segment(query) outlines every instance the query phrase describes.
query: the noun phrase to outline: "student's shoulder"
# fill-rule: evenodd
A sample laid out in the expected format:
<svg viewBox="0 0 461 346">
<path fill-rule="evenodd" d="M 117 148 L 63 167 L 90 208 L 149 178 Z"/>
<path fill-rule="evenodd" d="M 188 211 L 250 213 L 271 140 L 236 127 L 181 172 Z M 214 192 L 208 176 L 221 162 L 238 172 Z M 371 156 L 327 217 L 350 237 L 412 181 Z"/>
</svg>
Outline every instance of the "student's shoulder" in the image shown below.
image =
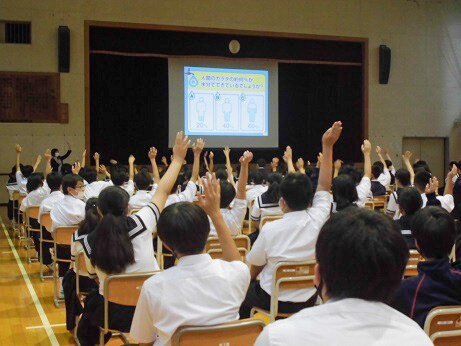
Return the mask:
<svg viewBox="0 0 461 346">
<path fill-rule="evenodd" d="M 240 261 L 225 261 L 220 259 L 216 259 L 212 261 L 212 265 L 221 269 L 223 269 L 227 272 L 230 270 L 240 273 L 246 274 L 247 272 L 249 275 L 249 269 L 247 265 L 244 262 Z"/>
</svg>

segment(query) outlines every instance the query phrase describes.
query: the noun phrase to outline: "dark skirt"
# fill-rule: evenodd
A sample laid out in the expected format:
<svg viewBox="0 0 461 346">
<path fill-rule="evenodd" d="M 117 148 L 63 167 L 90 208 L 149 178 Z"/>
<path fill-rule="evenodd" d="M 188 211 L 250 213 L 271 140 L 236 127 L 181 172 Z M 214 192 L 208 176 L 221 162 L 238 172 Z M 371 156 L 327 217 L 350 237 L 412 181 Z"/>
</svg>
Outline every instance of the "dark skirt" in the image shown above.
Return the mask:
<svg viewBox="0 0 461 346">
<path fill-rule="evenodd" d="M 91 292 L 85 299 L 84 304 L 83 313 L 78 325 L 77 332 L 77 336 L 80 343 L 83 346 L 95 345 L 99 343 L 99 327 L 104 325 L 104 298 L 100 295 L 97 289 Z M 111 303 L 109 301 L 109 328 L 127 333 L 130 331 L 132 321 L 136 306 L 127 306 Z M 110 337 L 110 333 L 105 339 L 106 343 Z"/>
</svg>

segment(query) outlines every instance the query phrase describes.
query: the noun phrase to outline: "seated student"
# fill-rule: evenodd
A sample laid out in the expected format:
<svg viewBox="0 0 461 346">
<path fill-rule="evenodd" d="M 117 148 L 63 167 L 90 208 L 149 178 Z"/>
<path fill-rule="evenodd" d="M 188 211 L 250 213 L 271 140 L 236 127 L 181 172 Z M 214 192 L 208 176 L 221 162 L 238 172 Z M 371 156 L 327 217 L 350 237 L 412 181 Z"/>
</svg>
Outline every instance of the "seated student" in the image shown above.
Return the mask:
<svg viewBox="0 0 461 346">
<path fill-rule="evenodd" d="M 401 281 L 408 258 L 408 249 L 397 227 L 390 219 L 379 213 L 359 208 L 356 208 L 334 214 L 321 230 L 316 245 L 315 285 L 325 304 L 302 310 L 289 318 L 272 323 L 264 328 L 256 341 L 255 346 L 289 346 L 306 345 L 313 346 L 336 345 L 409 345 L 426 346 L 433 345 L 429 338 L 415 322 L 387 305 Z"/>
<path fill-rule="evenodd" d="M 207 180 L 204 184 L 205 196 L 199 196 L 200 207 L 188 202 L 177 203 L 166 208 L 161 215 L 158 224 L 158 234 L 163 242 L 179 258 L 178 265 L 155 275 L 144 283 L 133 319 L 130 335 L 142 345 L 170 345 L 172 336 L 178 327 L 186 325 L 213 325 L 237 320 L 240 305 L 244 298 L 250 279 L 248 267 L 240 261 L 240 256 L 220 210 L 220 185 L 216 178 L 208 174 Z M 207 214 L 216 226 L 216 230 L 223 252 L 223 259 L 212 260 L 208 254 L 203 253 L 210 229 Z"/>
<path fill-rule="evenodd" d="M 381 166 L 377 164 L 373 164 L 371 171 L 372 171 L 371 187 L 371 191 L 373 196 L 384 196 L 386 193 L 386 188 L 378 179 L 381 175 L 382 174 L 382 170 Z"/>
<path fill-rule="evenodd" d="M 377 164 L 378 165 L 379 165 L 381 169 L 381 173 L 380 174 L 376 179 L 386 188 L 388 188 L 391 183 L 391 175 L 384 159 L 382 155 L 382 150 L 380 146 L 376 146 L 376 152 L 380 160 L 380 161 L 374 163 L 373 165 Z"/>
<path fill-rule="evenodd" d="M 423 328 L 427 315 L 433 308 L 438 306 L 461 305 L 461 272 L 451 268 L 449 261 L 449 256 L 453 246 L 456 234 L 454 220 L 444 209 L 430 206 L 418 211 L 414 217 L 411 231 L 416 243 L 417 249 L 426 260 L 418 263 L 418 276 L 405 279 L 401 282 L 391 306 L 408 316 L 416 322 Z"/>
<path fill-rule="evenodd" d="M 152 241 L 152 235 L 164 206 L 170 190 L 180 170 L 190 142 L 180 131 L 176 137 L 176 141 L 173 151 L 173 159 L 161 181 L 150 203 L 134 215 L 127 217 L 129 194 L 118 187 L 109 187 L 103 190 L 98 199 L 98 208 L 102 215 L 102 219 L 95 230 L 88 235 L 84 244 L 85 258 L 89 275 L 99 279 L 99 291 L 92 291 L 85 300 L 84 310 L 77 329 L 77 337 L 82 346 L 97 344 L 99 339 L 99 326 L 103 325 L 104 300 L 103 295 L 104 280 L 109 274 L 144 272 L 158 270 L 159 268 L 155 259 Z M 135 307 L 109 303 L 109 314 L 110 328 L 120 330 L 125 332 L 129 331 Z"/>
<path fill-rule="evenodd" d="M 252 153 L 246 150 L 239 161 L 241 166 L 240 168 L 239 179 L 237 187 L 237 192 L 232 184 L 228 181 L 220 181 L 221 196 L 220 201 L 220 207 L 226 224 L 232 236 L 240 235 L 247 208 L 246 192 L 246 188 L 248 177 L 248 167 L 253 157 Z M 217 236 L 217 231 L 210 217 L 210 236 Z M 229 207 L 232 202 L 233 204 L 231 210 Z"/>
<path fill-rule="evenodd" d="M 86 238 L 96 227 L 99 222 L 100 218 L 97 208 L 97 198 L 93 197 L 85 203 L 85 218 L 80 224 L 78 230 L 72 235 L 71 256 L 71 268 L 68 270 L 63 279 L 63 290 L 65 299 L 66 315 L 66 329 L 72 332 L 75 327 L 76 317 L 82 313 L 83 309 L 79 298 L 76 293 L 76 273 L 74 269 L 75 265 L 75 258 L 77 254 L 83 250 L 83 244 Z M 97 288 L 98 286 L 95 280 L 91 279 L 86 271 L 79 271 L 79 283 L 81 292 L 89 292 L 92 290 Z"/>
<path fill-rule="evenodd" d="M 282 219 L 267 223 L 246 258 L 247 262 L 251 265 L 250 270 L 252 282 L 240 310 L 240 318 L 248 318 L 253 306 L 269 310 L 272 290 L 272 280 L 274 273 L 274 268 L 280 261 L 302 261 L 314 259 L 315 255 L 315 245 L 319 231 L 330 215 L 331 201 L 330 191 L 332 175 L 332 157 L 333 145 L 338 139 L 342 130 L 342 122 L 335 122 L 331 128 L 326 131 L 322 138 L 323 154 L 323 160 L 321 165 L 317 190 L 312 201 L 313 194 L 310 180 L 306 175 L 290 173 L 283 180 L 280 187 L 280 205 L 284 215 Z M 318 298 L 315 289 L 300 289 L 287 291 L 281 290 L 279 294 L 279 311 L 285 313 L 298 311 L 305 307 L 313 306 Z M 255 281 L 260 273 L 260 281 Z M 288 159 L 288 164 L 291 170 L 291 164 Z"/>
<path fill-rule="evenodd" d="M 349 175 L 353 180 L 356 186 L 357 194 L 358 198 L 357 202 L 357 206 L 364 207 L 371 193 L 371 144 L 369 140 L 364 140 L 361 149 L 363 154 L 364 162 L 364 172 L 363 177 L 355 168 L 350 165 L 345 165 L 341 167 L 338 174 L 340 175 L 345 174 Z"/>
<path fill-rule="evenodd" d="M 405 187 L 400 190 L 399 197 L 399 212 L 401 216 L 396 222 L 398 223 L 402 234 L 406 242 L 409 249 L 416 249 L 414 239 L 411 232 L 413 219 L 416 212 L 422 208 L 422 200 L 421 196 L 418 191 L 414 188 L 410 187 Z"/>
<path fill-rule="evenodd" d="M 395 184 L 395 177 L 396 171 L 394 166 L 393 165 L 391 158 L 387 149 L 384 149 L 382 150 L 386 156 L 385 164 L 389 172 L 391 177 L 391 180 L 390 185 Z"/>
<path fill-rule="evenodd" d="M 37 168 L 41 161 L 41 157 L 42 156 L 38 155 L 34 166 L 28 165 L 22 165 L 20 162 L 20 156 L 22 152 L 22 147 L 17 143 L 15 148 L 16 152 L 16 180 L 18 187 L 18 189 L 21 195 L 26 195 L 27 191 L 26 186 L 28 177 L 34 172 L 35 172 Z"/>
<path fill-rule="evenodd" d="M 80 224 L 83 220 L 85 215 L 85 203 L 83 202 L 84 194 L 84 185 L 83 178 L 76 174 L 68 174 L 63 177 L 62 186 L 64 197 L 60 202 L 55 204 L 50 213 L 52 223 L 51 236 L 57 227 L 64 226 L 72 226 Z M 70 263 L 64 262 L 59 263 L 60 292 L 60 296 L 63 296 L 62 285 L 62 279 L 69 268 Z M 66 246 L 58 246 L 58 256 L 61 258 L 68 258 L 70 261 L 70 248 Z"/>
<path fill-rule="evenodd" d="M 114 186 L 118 186 L 125 190 L 131 197 L 134 193 L 134 165 L 135 157 L 131 154 L 128 160 L 129 164 L 129 171 L 127 172 L 126 168 L 121 166 L 116 167 L 111 169 L 110 176 L 112 182 Z"/>
<path fill-rule="evenodd" d="M 438 188 L 438 181 L 436 177 L 432 177 L 431 173 L 423 169 L 417 169 L 414 180 L 415 187 L 421 195 L 423 202 L 423 208 L 427 205 L 439 205 L 450 213 L 454 209 L 453 189 L 453 183 L 452 179 L 457 173 L 456 165 L 451 172 L 448 173 L 446 181 L 444 195 L 442 196 L 436 196 Z M 426 186 L 431 183 L 431 180 L 435 182 L 437 185 L 432 194 L 426 194 Z"/>
<path fill-rule="evenodd" d="M 402 169 L 397 170 L 395 174 L 395 181 L 396 191 L 393 191 L 390 195 L 386 210 L 386 214 L 396 220 L 400 218 L 398 198 L 403 188 L 411 186 L 411 176 L 409 171 L 404 168 L 400 168 Z"/>
<path fill-rule="evenodd" d="M 256 227 L 259 231 L 259 223 L 263 217 L 267 216 L 271 216 L 282 215 L 283 213 L 279 205 L 280 195 L 280 185 L 283 178 L 281 174 L 277 173 L 269 173 L 267 179 L 268 190 L 261 195 L 256 198 L 252 209 L 251 216 L 251 220 L 256 223 Z"/>
<path fill-rule="evenodd" d="M 357 207 L 358 195 L 354 180 L 348 175 L 342 174 L 333 179 L 332 186 L 332 193 L 333 197 L 332 210 L 331 208 L 332 213 L 338 212 L 346 208 L 353 206 Z"/>
<path fill-rule="evenodd" d="M 250 184 L 246 192 L 246 198 L 248 205 L 254 200 L 268 190 L 268 186 L 262 185 L 264 184 L 264 180 L 263 176 L 259 170 L 257 171 L 253 171 L 249 173 L 249 180 Z"/>
<path fill-rule="evenodd" d="M 17 201 L 13 199 L 14 192 L 19 191 L 18 185 L 16 179 L 16 165 L 14 165 L 11 170 L 11 171 L 8 176 L 8 180 L 6 184 L 6 187 L 8 191 L 9 197 L 7 210 L 8 218 L 12 223 L 13 222 L 13 218 L 17 223 L 18 218 L 17 215 L 17 212 L 15 216 L 15 209 L 18 208 Z"/>
<path fill-rule="evenodd" d="M 263 179 L 263 183 L 266 183 L 267 181 L 268 176 L 268 172 L 266 168 L 267 163 L 266 163 L 265 159 L 262 158 L 257 160 L 258 172 L 260 172 L 261 175 Z"/>
</svg>

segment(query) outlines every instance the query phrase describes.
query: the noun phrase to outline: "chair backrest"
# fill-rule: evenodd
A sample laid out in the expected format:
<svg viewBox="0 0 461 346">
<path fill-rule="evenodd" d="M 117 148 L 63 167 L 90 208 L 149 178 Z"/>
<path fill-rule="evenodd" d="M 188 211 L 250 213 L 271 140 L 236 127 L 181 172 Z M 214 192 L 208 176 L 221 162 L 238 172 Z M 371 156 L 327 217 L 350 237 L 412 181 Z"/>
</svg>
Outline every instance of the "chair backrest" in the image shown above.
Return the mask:
<svg viewBox="0 0 461 346">
<path fill-rule="evenodd" d="M 413 276 L 417 276 L 418 274 L 417 270 L 417 266 L 419 262 L 424 261 L 424 259 L 421 255 L 417 250 L 410 250 L 409 253 L 409 257 L 404 274 L 405 277 Z"/>
<path fill-rule="evenodd" d="M 38 220 L 39 216 L 39 206 L 31 206 L 27 208 L 26 211 L 27 218 L 33 218 Z"/>
<path fill-rule="evenodd" d="M 461 345 L 461 306 L 440 306 L 432 309 L 427 316 L 425 321 L 424 330 L 426 333 L 436 345 Z M 435 339 L 439 339 L 436 344 Z"/>
<path fill-rule="evenodd" d="M 298 262 L 280 262 L 276 265 L 275 270 L 275 274 L 273 278 L 273 289 L 278 292 L 280 288 L 281 289 L 287 289 L 285 290 L 296 289 L 309 288 L 314 287 L 314 269 L 316 262 L 317 261 L 313 260 L 308 261 Z"/>
<path fill-rule="evenodd" d="M 104 296 L 109 302 L 127 306 L 136 306 L 141 290 L 143 284 L 148 278 L 161 271 L 152 271 L 154 272 L 132 273 L 115 274 L 107 276 L 104 282 Z"/>
<path fill-rule="evenodd" d="M 17 200 L 15 201 L 19 200 L 20 193 L 18 192 L 20 191 L 13 191 L 13 196 L 12 194 L 13 200 Z"/>
<path fill-rule="evenodd" d="M 261 320 L 255 319 L 245 319 L 243 320 L 235 321 L 218 325 L 210 326 L 184 326 L 177 329 L 172 338 L 172 346 L 213 346 L 252 345 L 254 344 L 258 336 L 262 331 L 265 325 Z"/>
<path fill-rule="evenodd" d="M 217 259 L 222 258 L 222 250 L 221 245 L 217 237 L 210 237 L 207 241 L 205 247 L 205 252 L 209 254 L 213 259 Z M 240 235 L 233 237 L 233 238 L 242 259 L 242 261 L 245 261 L 246 256 L 250 250 L 251 242 L 248 236 L 244 235 Z"/>
<path fill-rule="evenodd" d="M 274 215 L 272 216 L 266 216 L 262 217 L 262 218 L 260 222 L 260 231 L 262 228 L 266 223 L 274 221 L 282 218 L 284 216 L 280 215 Z"/>
<path fill-rule="evenodd" d="M 51 231 L 52 227 L 52 222 L 49 211 L 45 213 L 42 213 L 40 217 L 40 222 L 41 226 L 45 227 L 48 231 Z"/>
<path fill-rule="evenodd" d="M 54 234 L 53 236 L 54 240 L 57 245 L 66 245 L 70 246 L 72 242 L 72 236 L 78 228 L 79 227 L 75 225 L 73 226 L 62 226 L 58 227 L 54 230 Z"/>
<path fill-rule="evenodd" d="M 22 201 L 23 201 L 26 196 L 24 195 L 19 194 L 18 199 L 18 206 L 21 206 Z"/>
</svg>

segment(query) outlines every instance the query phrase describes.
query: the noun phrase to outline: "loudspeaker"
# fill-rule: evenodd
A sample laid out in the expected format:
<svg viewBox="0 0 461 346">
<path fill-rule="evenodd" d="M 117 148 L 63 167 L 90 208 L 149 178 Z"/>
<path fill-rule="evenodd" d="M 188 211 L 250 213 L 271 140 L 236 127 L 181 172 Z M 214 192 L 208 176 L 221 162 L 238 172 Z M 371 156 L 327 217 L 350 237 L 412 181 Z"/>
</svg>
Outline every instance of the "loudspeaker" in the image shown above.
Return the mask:
<svg viewBox="0 0 461 346">
<path fill-rule="evenodd" d="M 379 83 L 382 84 L 388 84 L 391 62 L 391 49 L 385 45 L 380 45 L 379 50 Z"/>
<path fill-rule="evenodd" d="M 68 73 L 70 70 L 70 29 L 66 26 L 59 26 L 58 31 L 58 72 L 64 72 Z"/>
</svg>

